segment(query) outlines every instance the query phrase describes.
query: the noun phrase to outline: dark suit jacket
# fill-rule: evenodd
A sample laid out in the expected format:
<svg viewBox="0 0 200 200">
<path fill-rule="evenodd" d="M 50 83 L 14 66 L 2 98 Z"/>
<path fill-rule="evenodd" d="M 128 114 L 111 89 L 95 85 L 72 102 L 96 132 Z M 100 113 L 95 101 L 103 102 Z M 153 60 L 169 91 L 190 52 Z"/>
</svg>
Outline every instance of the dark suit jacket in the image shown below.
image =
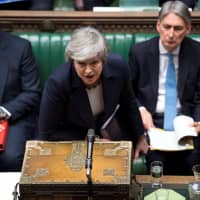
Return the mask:
<svg viewBox="0 0 200 200">
<path fill-rule="evenodd" d="M 157 37 L 152 39 L 135 45 L 131 47 L 129 58 L 129 62 L 131 70 L 132 78 L 132 82 L 138 102 L 139 106 L 144 106 L 153 114 L 155 112 L 158 94 L 159 67 L 159 37 Z M 181 113 L 187 115 L 192 116 L 195 120 L 200 121 L 200 59 L 198 59 L 200 54 L 200 43 L 188 38 L 185 38 L 181 45 L 179 57 L 178 80 L 178 96 L 180 100 L 181 108 Z"/>
<path fill-rule="evenodd" d="M 135 93 L 137 100 L 139 106 L 143 106 L 147 108 L 149 112 L 153 115 L 155 112 L 158 94 L 159 68 L 159 37 L 156 37 L 147 41 L 136 44 L 131 47 L 129 55 L 129 63 L 131 71 L 132 77 L 132 83 Z M 180 101 L 181 107 L 181 113 L 192 117 L 197 121 L 200 121 L 200 61 L 199 57 L 200 53 L 200 43 L 189 38 L 185 38 L 181 45 L 179 57 L 178 80 L 178 96 Z"/>
<path fill-rule="evenodd" d="M 31 139 L 34 137 L 35 131 L 38 107 L 40 100 L 40 89 L 39 78 L 36 63 L 32 52 L 30 43 L 28 41 L 13 35 L 6 33 L 0 32 L 0 105 L 6 108 L 11 114 L 11 118 L 9 118 L 9 130 L 7 139 L 6 144 L 6 150 L 0 154 L 0 171 L 20 170 L 23 158 L 25 143 L 27 139 Z"/>
<path fill-rule="evenodd" d="M 31 46 L 29 42 L 21 38 L 11 35 L 7 33 L 0 32 L 0 93 L 0 105 L 6 108 L 12 115 L 10 121 L 12 123 L 23 118 L 26 120 L 27 115 L 31 114 L 39 104 L 40 96 L 40 85 L 38 71 L 34 57 L 32 51 Z"/>
<path fill-rule="evenodd" d="M 40 110 L 39 124 L 40 138 L 51 140 L 65 140 L 84 139 L 89 128 L 93 128 L 96 129 L 96 134 L 99 134 L 100 128 L 103 124 L 113 112 L 118 104 L 120 104 L 119 112 L 122 119 L 125 119 L 129 128 L 129 135 L 127 139 L 131 140 L 136 139 L 144 132 L 140 116 L 133 92 L 131 88 L 129 72 L 127 64 L 117 55 L 110 55 L 104 65 L 102 75 L 104 106 L 104 111 L 103 113 L 95 123 L 95 121 L 92 114 L 88 98 L 85 88 L 82 82 L 75 71 L 72 63 L 70 62 L 63 65 L 51 75 L 46 84 L 43 95 Z"/>
</svg>

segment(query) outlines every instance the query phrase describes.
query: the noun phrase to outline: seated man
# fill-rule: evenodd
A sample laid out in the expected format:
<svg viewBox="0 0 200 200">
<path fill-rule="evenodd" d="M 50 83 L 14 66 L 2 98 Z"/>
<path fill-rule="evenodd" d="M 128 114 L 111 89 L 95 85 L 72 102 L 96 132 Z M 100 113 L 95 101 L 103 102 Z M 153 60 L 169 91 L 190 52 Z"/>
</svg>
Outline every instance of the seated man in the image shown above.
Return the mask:
<svg viewBox="0 0 200 200">
<path fill-rule="evenodd" d="M 23 159 L 25 147 L 26 140 L 34 138 L 36 123 L 36 119 L 38 106 L 40 102 L 40 86 L 38 72 L 34 56 L 33 55 L 30 43 L 27 41 L 16 36 L 8 34 L 9 33 L 0 32 L 0 41 L 1 39 L 0 48 L 0 67 L 0 120 L 4 119 L 8 119 L 8 133 L 5 147 L 5 151 L 0 151 L 0 171 L 20 171 Z"/>
<path fill-rule="evenodd" d="M 173 120 L 176 115 L 181 114 L 191 116 L 196 122 L 200 121 L 200 61 L 199 57 L 200 53 L 200 43 L 187 37 L 191 29 L 191 15 L 186 5 L 180 1 L 167 1 L 163 6 L 159 13 L 159 18 L 156 26 L 159 36 L 144 42 L 133 45 L 130 50 L 129 61 L 132 77 L 132 83 L 139 107 L 144 126 L 148 130 L 154 127 L 164 128 L 166 130 L 173 130 Z M 164 162 L 164 174 L 176 175 L 183 174 L 192 175 L 192 166 L 200 161 L 200 138 L 198 137 L 194 139 L 195 149 L 191 150 L 177 152 L 175 151 L 169 152 L 163 151 L 149 150 L 146 157 L 147 161 L 147 166 L 149 169 L 151 161 L 158 160 Z M 198 128 L 197 124 L 193 124 Z"/>
<path fill-rule="evenodd" d="M 148 147 L 144 133 L 144 130 L 134 94 L 132 90 L 131 85 L 128 67 L 119 55 L 112 54 L 108 54 L 108 49 L 104 38 L 96 29 L 89 27 L 84 27 L 74 31 L 64 53 L 69 60 L 60 67 L 48 78 L 44 90 L 40 109 L 39 124 L 39 139 L 59 141 L 64 140 L 84 140 L 89 129 L 95 129 L 95 134 L 101 138 L 105 137 L 112 140 L 115 136 L 116 140 L 124 139 L 133 141 L 135 145 L 135 158 L 138 158 L 139 153 L 146 153 Z M 124 119 L 126 123 L 127 132 L 119 136 L 115 135 L 111 136 L 105 135 L 103 127 L 111 116 L 115 114 L 116 110 L 120 119 Z"/>
</svg>

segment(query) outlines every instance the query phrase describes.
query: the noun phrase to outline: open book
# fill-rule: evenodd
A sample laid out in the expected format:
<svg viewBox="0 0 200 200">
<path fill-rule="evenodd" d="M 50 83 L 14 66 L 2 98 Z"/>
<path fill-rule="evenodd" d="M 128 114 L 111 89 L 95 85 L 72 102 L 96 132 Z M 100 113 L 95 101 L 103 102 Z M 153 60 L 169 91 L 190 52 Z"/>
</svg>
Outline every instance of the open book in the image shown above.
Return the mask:
<svg viewBox="0 0 200 200">
<path fill-rule="evenodd" d="M 177 116 L 174 120 L 174 131 L 166 131 L 162 129 L 156 128 L 154 128 L 148 131 L 148 133 L 150 141 L 150 145 L 152 150 L 172 151 L 187 150 L 192 149 L 194 148 L 193 143 L 193 137 L 197 137 L 197 132 L 196 132 L 194 127 L 191 127 L 193 120 L 191 117 L 180 115 L 181 116 Z"/>
</svg>

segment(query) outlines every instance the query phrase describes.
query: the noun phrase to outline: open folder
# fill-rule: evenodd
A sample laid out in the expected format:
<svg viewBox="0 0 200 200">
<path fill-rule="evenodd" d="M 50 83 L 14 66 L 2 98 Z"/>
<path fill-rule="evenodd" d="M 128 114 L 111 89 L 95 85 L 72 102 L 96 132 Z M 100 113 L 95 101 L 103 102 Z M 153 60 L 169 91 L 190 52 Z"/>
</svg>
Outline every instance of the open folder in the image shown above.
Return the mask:
<svg viewBox="0 0 200 200">
<path fill-rule="evenodd" d="M 150 146 L 152 150 L 172 151 L 189 150 L 194 148 L 193 143 L 193 137 L 197 137 L 197 132 L 196 132 L 194 127 L 191 126 L 193 120 L 192 118 L 187 116 L 181 115 L 182 116 L 177 116 L 174 120 L 174 131 L 166 131 L 162 129 L 157 128 L 153 128 L 147 132 L 149 136 L 150 142 Z"/>
<path fill-rule="evenodd" d="M 6 120 L 0 120 L 0 151 L 4 151 L 5 150 L 6 140 L 8 132 L 8 121 Z"/>
</svg>

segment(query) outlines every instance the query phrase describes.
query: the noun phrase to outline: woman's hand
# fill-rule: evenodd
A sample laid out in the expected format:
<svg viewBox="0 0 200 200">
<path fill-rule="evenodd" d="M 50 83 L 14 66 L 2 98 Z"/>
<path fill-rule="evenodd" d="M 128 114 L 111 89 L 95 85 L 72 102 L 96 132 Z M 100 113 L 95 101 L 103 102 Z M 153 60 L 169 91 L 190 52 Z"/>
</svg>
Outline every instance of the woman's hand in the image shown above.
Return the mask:
<svg viewBox="0 0 200 200">
<path fill-rule="evenodd" d="M 145 134 L 143 135 L 139 138 L 137 143 L 136 146 L 134 154 L 134 160 L 137 160 L 139 158 L 140 154 L 146 154 L 149 148 L 149 146 L 147 142 Z"/>
</svg>

